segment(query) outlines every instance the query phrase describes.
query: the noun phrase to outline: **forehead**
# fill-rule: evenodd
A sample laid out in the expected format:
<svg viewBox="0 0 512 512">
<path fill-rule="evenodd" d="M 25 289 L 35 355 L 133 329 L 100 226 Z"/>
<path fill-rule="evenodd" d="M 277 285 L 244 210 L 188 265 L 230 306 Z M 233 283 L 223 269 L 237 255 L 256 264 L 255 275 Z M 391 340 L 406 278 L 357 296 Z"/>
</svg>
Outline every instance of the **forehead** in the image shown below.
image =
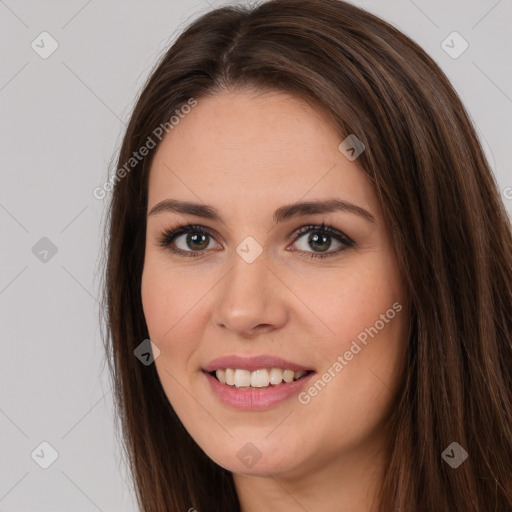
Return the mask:
<svg viewBox="0 0 512 512">
<path fill-rule="evenodd" d="M 164 138 L 157 150 L 150 172 L 148 207 L 170 196 L 181 199 L 204 201 L 224 209 L 231 205 L 240 213 L 244 205 L 249 209 L 274 208 L 293 201 L 333 197 L 346 199 L 368 208 L 376 207 L 371 183 L 356 161 L 350 161 L 337 149 L 342 139 L 331 119 L 322 109 L 297 97 L 281 92 L 252 93 L 239 91 L 222 93 L 197 100 L 197 104 Z"/>
</svg>

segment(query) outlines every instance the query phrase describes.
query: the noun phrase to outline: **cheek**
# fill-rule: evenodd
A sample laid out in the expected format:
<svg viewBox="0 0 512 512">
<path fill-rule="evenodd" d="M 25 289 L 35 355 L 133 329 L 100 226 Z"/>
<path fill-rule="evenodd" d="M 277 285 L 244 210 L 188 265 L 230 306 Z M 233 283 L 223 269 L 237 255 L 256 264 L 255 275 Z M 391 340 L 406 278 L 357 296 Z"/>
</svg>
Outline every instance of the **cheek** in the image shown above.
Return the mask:
<svg viewBox="0 0 512 512">
<path fill-rule="evenodd" d="M 160 356 L 154 361 L 165 391 L 173 405 L 190 398 L 183 390 L 183 386 L 190 390 L 201 366 L 198 357 L 201 342 L 210 319 L 209 293 L 214 287 L 213 273 L 206 270 L 199 271 L 193 266 L 186 268 L 170 264 L 167 255 L 148 250 L 142 275 L 141 290 L 143 309 L 150 339 L 160 349 Z"/>
<path fill-rule="evenodd" d="M 191 325 L 189 320 L 197 313 L 198 309 L 193 307 L 198 301 L 198 293 L 194 293 L 189 280 L 187 286 L 179 281 L 187 281 L 156 258 L 149 257 L 143 271 L 141 285 L 141 295 L 144 314 L 150 338 L 160 348 L 161 354 L 156 362 L 157 366 L 163 364 L 174 372 L 188 359 L 188 354 L 193 348 L 191 341 L 195 338 L 186 332 Z"/>
<path fill-rule="evenodd" d="M 349 432 L 358 432 L 362 436 L 368 434 L 387 413 L 394 397 L 402 371 L 407 342 L 408 314 L 405 305 L 405 298 L 398 270 L 392 258 L 375 254 L 375 258 L 366 258 L 360 268 L 351 267 L 350 271 L 330 274 L 331 279 L 324 283 L 321 278 L 316 284 L 330 291 L 324 294 L 316 293 L 314 306 L 315 312 L 329 328 L 332 335 L 323 336 L 323 341 L 319 340 L 318 349 L 322 354 L 324 363 L 315 385 L 307 389 L 302 402 L 318 412 L 329 409 L 333 421 L 325 425 L 325 435 L 335 438 L 339 429 Z"/>
<path fill-rule="evenodd" d="M 335 350 L 341 350 L 367 328 L 371 327 L 390 309 L 390 316 L 395 317 L 395 311 L 391 308 L 396 301 L 403 305 L 404 299 L 399 275 L 392 262 L 376 253 L 373 257 L 361 258 L 360 262 L 347 268 L 341 268 L 318 275 L 313 279 L 302 279 L 302 284 L 297 286 L 297 293 L 306 298 L 306 302 L 315 316 L 320 319 L 326 328 L 325 332 L 328 351 Z"/>
<path fill-rule="evenodd" d="M 154 264 L 150 257 L 146 262 L 143 272 L 141 284 L 141 293 L 144 314 L 150 339 L 159 348 L 160 352 L 154 363 L 161 383 L 167 398 L 174 408 L 180 410 L 186 406 L 187 395 L 183 390 L 183 386 L 188 388 L 189 362 L 194 349 L 193 341 L 195 337 L 185 334 L 184 328 L 188 319 L 187 313 L 191 308 L 186 304 L 190 301 L 183 297 L 182 290 L 176 280 L 176 273 L 168 269 L 165 264 L 158 263 Z"/>
<path fill-rule="evenodd" d="M 324 345 L 325 363 L 318 376 L 300 396 L 300 403 L 304 404 L 300 419 L 310 435 L 323 440 L 322 446 L 325 451 L 323 455 L 327 457 L 330 453 L 358 448 L 368 443 L 368 447 L 375 446 L 371 440 L 378 440 L 384 433 L 383 426 L 385 420 L 392 409 L 400 378 L 402 374 L 406 344 L 406 313 L 405 308 L 379 331 L 370 331 L 365 344 L 359 341 L 356 335 L 375 325 L 375 316 L 364 311 L 354 311 L 355 316 L 359 316 L 360 328 L 353 327 L 352 332 L 346 332 L 340 323 L 336 342 Z"/>
<path fill-rule="evenodd" d="M 166 260 L 165 255 L 155 254 L 151 251 L 147 255 L 142 275 L 141 290 L 143 309 L 148 329 L 156 342 L 165 343 L 167 339 L 171 339 L 175 333 L 180 331 L 187 324 L 190 316 L 194 316 L 199 309 L 193 306 L 198 303 L 202 293 L 204 296 L 204 288 L 198 289 L 199 282 L 189 273 L 172 268 Z"/>
</svg>

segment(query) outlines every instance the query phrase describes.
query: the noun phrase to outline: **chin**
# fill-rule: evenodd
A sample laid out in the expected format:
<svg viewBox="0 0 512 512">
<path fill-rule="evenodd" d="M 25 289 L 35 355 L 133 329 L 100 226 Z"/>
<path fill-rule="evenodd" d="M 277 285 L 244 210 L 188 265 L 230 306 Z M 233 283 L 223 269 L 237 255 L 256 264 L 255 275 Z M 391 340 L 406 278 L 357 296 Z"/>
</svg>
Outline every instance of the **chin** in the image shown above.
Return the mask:
<svg viewBox="0 0 512 512">
<path fill-rule="evenodd" d="M 227 444 L 210 447 L 202 448 L 205 453 L 217 464 L 233 473 L 257 476 L 268 476 L 268 474 L 294 474 L 304 467 L 303 455 L 304 451 L 286 445 L 283 439 L 278 437 L 271 441 L 263 437 L 254 436 L 252 442 L 250 436 L 246 435 L 241 438 L 235 438 Z M 300 452 L 301 458 L 297 459 Z"/>
</svg>

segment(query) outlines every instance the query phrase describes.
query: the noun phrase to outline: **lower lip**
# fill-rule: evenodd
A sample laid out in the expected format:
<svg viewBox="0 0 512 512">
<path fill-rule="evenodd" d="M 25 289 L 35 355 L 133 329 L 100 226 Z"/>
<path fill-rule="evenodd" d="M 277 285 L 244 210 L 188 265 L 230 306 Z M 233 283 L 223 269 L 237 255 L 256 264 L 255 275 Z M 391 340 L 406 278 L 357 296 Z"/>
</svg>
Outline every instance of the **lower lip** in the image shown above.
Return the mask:
<svg viewBox="0 0 512 512">
<path fill-rule="evenodd" d="M 215 396 L 224 404 L 234 408 L 245 410 L 258 410 L 270 408 L 298 394 L 301 390 L 315 373 L 313 372 L 298 380 L 288 383 L 282 383 L 278 385 L 270 385 L 264 388 L 259 388 L 241 389 L 224 384 L 208 373 L 203 371 L 203 373 L 208 381 Z"/>
</svg>

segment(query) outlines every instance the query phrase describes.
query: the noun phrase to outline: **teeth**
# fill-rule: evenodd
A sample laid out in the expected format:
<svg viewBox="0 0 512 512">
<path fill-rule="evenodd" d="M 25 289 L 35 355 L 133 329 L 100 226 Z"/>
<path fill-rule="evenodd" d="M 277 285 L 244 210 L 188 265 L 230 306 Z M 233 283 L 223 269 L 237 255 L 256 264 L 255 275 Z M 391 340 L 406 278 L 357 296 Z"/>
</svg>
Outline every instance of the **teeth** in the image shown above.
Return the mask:
<svg viewBox="0 0 512 512">
<path fill-rule="evenodd" d="M 264 369 L 260 369 L 253 371 L 242 369 L 228 369 L 220 369 L 216 370 L 216 377 L 221 383 L 239 388 L 244 387 L 264 388 L 270 385 L 278 385 L 283 382 L 289 383 L 299 379 L 306 375 L 309 372 L 302 370 L 295 371 L 288 369 L 283 370 L 278 368 Z"/>
<path fill-rule="evenodd" d="M 294 371 L 290 370 L 285 370 L 283 374 L 283 380 L 288 383 L 293 381 L 294 377 Z"/>
<path fill-rule="evenodd" d="M 240 369 L 236 369 L 234 375 L 234 383 L 237 388 L 242 387 L 242 386 L 246 387 L 251 385 L 251 372 L 247 370 Z"/>
<path fill-rule="evenodd" d="M 234 386 L 235 382 L 234 380 L 235 370 L 231 369 L 226 369 L 225 372 L 226 383 L 227 385 Z"/>
<path fill-rule="evenodd" d="M 272 385 L 276 385 L 281 383 L 282 382 L 283 374 L 283 370 L 276 368 L 272 368 L 270 372 L 270 382 Z"/>
<path fill-rule="evenodd" d="M 250 385 L 253 387 L 267 387 L 269 384 L 269 372 L 265 369 L 261 369 L 263 370 L 258 370 L 251 372 L 250 381 Z"/>
<path fill-rule="evenodd" d="M 219 381 L 224 384 L 226 383 L 226 370 L 222 369 L 220 369 L 216 371 L 216 375 Z"/>
</svg>

